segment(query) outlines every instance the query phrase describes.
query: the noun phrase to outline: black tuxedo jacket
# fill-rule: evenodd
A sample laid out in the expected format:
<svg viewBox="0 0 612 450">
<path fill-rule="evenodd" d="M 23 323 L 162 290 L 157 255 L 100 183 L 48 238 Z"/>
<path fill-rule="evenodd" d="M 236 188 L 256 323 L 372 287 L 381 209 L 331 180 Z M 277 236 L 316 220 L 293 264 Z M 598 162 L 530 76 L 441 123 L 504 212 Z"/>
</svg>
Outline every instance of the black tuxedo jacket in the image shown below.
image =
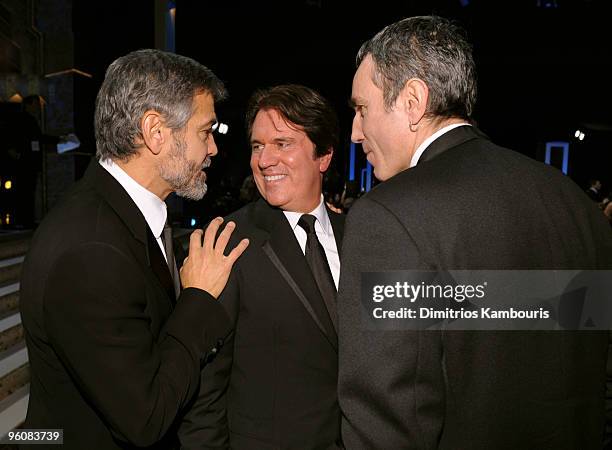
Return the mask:
<svg viewBox="0 0 612 450">
<path fill-rule="evenodd" d="M 463 126 L 444 134 L 428 147 L 417 166 L 400 173 L 375 188 L 354 205 L 347 218 L 343 249 L 339 301 L 339 401 L 343 413 L 342 436 L 347 449 L 544 450 L 596 449 L 602 447 L 608 332 L 551 332 L 369 331 L 362 325 L 360 291 L 362 272 L 391 270 L 510 269 L 595 269 L 612 267 L 612 242 L 610 231 L 601 214 L 581 190 L 557 170 L 512 151 L 498 147 L 471 127 Z"/>
<path fill-rule="evenodd" d="M 220 299 L 235 327 L 231 342 L 227 342 L 215 361 L 203 369 L 200 398 L 186 417 L 179 433 L 184 449 L 222 448 L 245 449 L 332 449 L 339 438 L 340 415 L 337 400 L 337 335 L 311 272 L 288 221 L 280 209 L 272 208 L 263 199 L 248 205 L 226 219 L 236 221 L 234 242 L 246 236 L 252 242 L 233 269 L 230 280 Z M 327 211 L 339 249 L 343 230 L 343 216 Z"/>
<path fill-rule="evenodd" d="M 35 234 L 22 271 L 20 307 L 27 340 L 31 372 L 30 398 L 25 426 L 29 428 L 64 428 L 64 449 L 112 449 L 140 447 L 173 448 L 176 438 L 176 416 L 198 390 L 201 366 L 219 347 L 218 342 L 232 331 L 227 316 L 220 304 L 204 291 L 191 288 L 182 292 L 176 304 L 167 266 L 143 216 L 121 185 L 97 162 L 93 162 L 84 177 L 58 207 L 47 216 Z"/>
</svg>

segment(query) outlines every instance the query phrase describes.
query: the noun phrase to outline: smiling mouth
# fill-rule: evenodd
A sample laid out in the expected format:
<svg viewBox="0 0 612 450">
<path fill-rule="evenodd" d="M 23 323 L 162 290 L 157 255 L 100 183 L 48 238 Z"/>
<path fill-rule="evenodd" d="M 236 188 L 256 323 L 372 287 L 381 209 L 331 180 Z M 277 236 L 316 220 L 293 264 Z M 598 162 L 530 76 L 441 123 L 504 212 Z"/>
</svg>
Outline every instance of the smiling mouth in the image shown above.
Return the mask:
<svg viewBox="0 0 612 450">
<path fill-rule="evenodd" d="M 271 182 L 280 180 L 286 177 L 286 175 L 272 175 L 268 176 L 264 176 L 264 180 L 267 182 Z"/>
</svg>

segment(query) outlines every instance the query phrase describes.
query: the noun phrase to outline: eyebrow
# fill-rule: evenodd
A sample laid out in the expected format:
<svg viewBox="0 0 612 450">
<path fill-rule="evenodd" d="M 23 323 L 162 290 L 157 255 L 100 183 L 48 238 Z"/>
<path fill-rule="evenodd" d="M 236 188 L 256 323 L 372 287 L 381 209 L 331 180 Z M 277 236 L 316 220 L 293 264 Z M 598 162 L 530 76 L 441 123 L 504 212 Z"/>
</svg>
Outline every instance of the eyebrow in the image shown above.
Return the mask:
<svg viewBox="0 0 612 450">
<path fill-rule="evenodd" d="M 348 106 L 353 109 L 357 109 L 357 108 L 365 106 L 365 100 L 360 98 L 351 97 L 348 101 Z"/>
<path fill-rule="evenodd" d="M 272 140 L 273 143 L 292 142 L 295 142 L 295 139 L 291 137 L 280 137 Z M 257 139 L 251 139 L 251 144 L 262 144 L 262 142 Z"/>
<path fill-rule="evenodd" d="M 201 125 L 199 128 L 202 129 L 212 126 L 213 124 L 217 122 L 217 118 L 215 117 L 214 117 L 213 118 Z"/>
</svg>

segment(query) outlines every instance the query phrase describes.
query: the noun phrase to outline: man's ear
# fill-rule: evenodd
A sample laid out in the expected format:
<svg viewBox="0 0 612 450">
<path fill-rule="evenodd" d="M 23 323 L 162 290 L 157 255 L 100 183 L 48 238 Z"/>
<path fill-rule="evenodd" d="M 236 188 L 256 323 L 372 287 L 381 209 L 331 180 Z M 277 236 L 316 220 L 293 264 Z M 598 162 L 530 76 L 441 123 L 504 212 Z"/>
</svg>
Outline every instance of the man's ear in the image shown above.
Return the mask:
<svg viewBox="0 0 612 450">
<path fill-rule="evenodd" d="M 148 110 L 144 114 L 141 120 L 141 132 L 144 144 L 151 153 L 157 155 L 161 152 L 164 143 L 167 138 L 167 129 L 164 125 L 160 114 L 156 111 L 152 110 Z"/>
<path fill-rule="evenodd" d="M 411 125 L 417 125 L 426 113 L 429 94 L 429 90 L 426 84 L 420 79 L 416 78 L 412 78 L 405 83 L 404 87 L 400 92 L 396 105 L 404 110 L 404 111 L 408 116 Z"/>
<path fill-rule="evenodd" d="M 328 153 L 320 157 L 318 157 L 320 166 L 320 172 L 322 173 L 326 172 L 330 165 L 333 155 L 333 148 L 330 148 Z"/>
</svg>

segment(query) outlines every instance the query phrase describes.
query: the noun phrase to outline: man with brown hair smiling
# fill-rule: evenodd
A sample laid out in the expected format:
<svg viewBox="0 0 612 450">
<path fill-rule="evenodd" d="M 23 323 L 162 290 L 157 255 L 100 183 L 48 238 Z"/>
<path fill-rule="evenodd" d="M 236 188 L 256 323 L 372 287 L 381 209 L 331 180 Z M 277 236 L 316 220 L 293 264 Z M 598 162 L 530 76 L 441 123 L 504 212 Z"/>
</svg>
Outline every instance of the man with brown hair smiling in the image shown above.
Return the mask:
<svg viewBox="0 0 612 450">
<path fill-rule="evenodd" d="M 309 450 L 333 448 L 338 444 L 340 419 L 336 393 L 337 379 L 337 344 L 336 289 L 340 267 L 338 255 L 342 233 L 343 217 L 326 209 L 322 194 L 322 178 L 330 163 L 338 138 L 337 119 L 328 102 L 312 89 L 296 85 L 283 85 L 256 92 L 250 101 L 247 113 L 247 126 L 251 144 L 251 167 L 261 198 L 228 217 L 237 223 L 236 239 L 247 235 L 252 243 L 235 267 L 220 301 L 227 311 L 235 328 L 234 333 L 213 363 L 203 369 L 200 398 L 185 420 L 179 433 L 184 449 L 233 448 L 244 450 L 295 449 Z"/>
</svg>

